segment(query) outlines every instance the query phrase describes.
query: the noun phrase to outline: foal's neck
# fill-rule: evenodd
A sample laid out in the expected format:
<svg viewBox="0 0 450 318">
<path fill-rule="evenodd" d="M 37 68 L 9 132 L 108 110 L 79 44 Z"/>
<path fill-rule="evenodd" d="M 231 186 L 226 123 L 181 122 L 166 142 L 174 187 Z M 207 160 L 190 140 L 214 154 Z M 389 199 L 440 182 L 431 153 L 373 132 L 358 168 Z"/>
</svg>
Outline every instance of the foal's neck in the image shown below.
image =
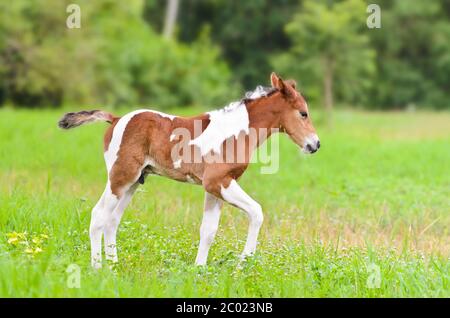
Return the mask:
<svg viewBox="0 0 450 318">
<path fill-rule="evenodd" d="M 280 129 L 280 113 L 277 109 L 275 101 L 278 93 L 273 93 L 275 94 L 269 96 L 247 102 L 246 105 L 249 117 L 249 126 L 255 129 L 259 132 L 260 129 L 265 129 L 267 133 L 263 138 L 258 137 L 258 145 L 264 142 L 272 134 L 274 129 Z"/>
</svg>

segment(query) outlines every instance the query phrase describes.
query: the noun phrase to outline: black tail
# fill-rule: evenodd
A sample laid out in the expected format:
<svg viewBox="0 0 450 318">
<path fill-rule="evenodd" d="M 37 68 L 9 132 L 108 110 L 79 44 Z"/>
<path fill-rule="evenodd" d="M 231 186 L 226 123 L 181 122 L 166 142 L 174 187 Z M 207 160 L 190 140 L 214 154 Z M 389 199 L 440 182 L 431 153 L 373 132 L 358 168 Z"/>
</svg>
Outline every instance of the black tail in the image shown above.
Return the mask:
<svg viewBox="0 0 450 318">
<path fill-rule="evenodd" d="M 58 123 L 58 126 L 63 129 L 69 129 L 77 127 L 83 124 L 92 122 L 101 121 L 105 121 L 109 123 L 112 123 L 115 117 L 110 113 L 98 110 L 94 110 L 90 111 L 82 111 L 74 113 L 74 112 L 67 113 L 62 117 Z"/>
</svg>

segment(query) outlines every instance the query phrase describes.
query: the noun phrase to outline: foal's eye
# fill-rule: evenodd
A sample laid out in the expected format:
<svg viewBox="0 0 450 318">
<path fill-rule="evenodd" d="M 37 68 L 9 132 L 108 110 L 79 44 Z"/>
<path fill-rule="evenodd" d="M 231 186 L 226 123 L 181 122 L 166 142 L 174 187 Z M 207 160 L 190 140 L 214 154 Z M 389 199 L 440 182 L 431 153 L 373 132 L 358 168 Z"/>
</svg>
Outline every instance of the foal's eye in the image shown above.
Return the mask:
<svg viewBox="0 0 450 318">
<path fill-rule="evenodd" d="M 308 116 L 307 112 L 300 111 L 300 114 L 303 119 L 307 118 Z"/>
</svg>

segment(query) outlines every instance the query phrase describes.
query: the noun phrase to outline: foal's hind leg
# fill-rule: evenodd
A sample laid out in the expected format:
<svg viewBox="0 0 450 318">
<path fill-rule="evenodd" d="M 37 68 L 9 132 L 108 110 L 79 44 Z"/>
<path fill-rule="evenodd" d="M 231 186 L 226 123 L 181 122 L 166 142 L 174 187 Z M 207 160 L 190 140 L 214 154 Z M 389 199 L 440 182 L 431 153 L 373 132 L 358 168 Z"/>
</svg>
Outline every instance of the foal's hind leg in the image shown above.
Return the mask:
<svg viewBox="0 0 450 318">
<path fill-rule="evenodd" d="M 91 220 L 89 233 L 90 237 L 91 245 L 91 263 L 92 267 L 97 269 L 101 267 L 101 238 L 102 233 L 100 229 L 98 229 L 98 223 L 99 223 L 98 219 L 103 210 L 104 196 L 104 192 L 93 209 L 91 213 Z"/>
<path fill-rule="evenodd" d="M 117 204 L 118 204 L 118 200 L 116 196 L 112 194 L 110 184 L 109 180 L 101 197 L 95 207 L 93 208 L 91 218 L 89 233 L 90 233 L 91 249 L 91 264 L 93 268 L 97 269 L 101 268 L 101 248 L 102 234 L 107 217 L 110 211 L 114 210 Z"/>
<path fill-rule="evenodd" d="M 101 249 L 102 233 L 104 233 L 105 249 L 106 259 L 117 262 L 116 241 L 116 234 L 119 223 L 124 210 L 129 203 L 138 185 L 134 183 L 130 186 L 126 186 L 122 187 L 122 195 L 118 196 L 112 193 L 111 188 L 111 182 L 108 181 L 106 188 L 102 196 L 92 212 L 90 228 L 91 252 L 91 265 L 96 269 L 101 268 Z"/>
<path fill-rule="evenodd" d="M 139 185 L 136 182 L 123 194 L 115 208 L 111 214 L 106 217 L 108 217 L 105 224 L 104 229 L 104 233 L 105 253 L 106 259 L 111 261 L 115 263 L 118 261 L 116 245 L 116 240 L 117 230 L 122 216 L 124 211 L 130 202 L 134 193 Z"/>
<path fill-rule="evenodd" d="M 93 217 L 91 221 L 91 231 L 92 259 L 93 267 L 97 268 L 101 267 L 101 234 L 104 233 L 106 259 L 117 262 L 116 239 L 117 229 L 124 210 L 129 203 L 137 187 L 137 183 L 138 179 L 141 174 L 144 164 L 136 160 L 130 160 L 128 156 L 119 157 L 112 167 L 109 173 L 109 180 L 102 198 L 102 209 L 97 212 Z M 100 264 L 97 263 L 100 259 Z"/>
</svg>

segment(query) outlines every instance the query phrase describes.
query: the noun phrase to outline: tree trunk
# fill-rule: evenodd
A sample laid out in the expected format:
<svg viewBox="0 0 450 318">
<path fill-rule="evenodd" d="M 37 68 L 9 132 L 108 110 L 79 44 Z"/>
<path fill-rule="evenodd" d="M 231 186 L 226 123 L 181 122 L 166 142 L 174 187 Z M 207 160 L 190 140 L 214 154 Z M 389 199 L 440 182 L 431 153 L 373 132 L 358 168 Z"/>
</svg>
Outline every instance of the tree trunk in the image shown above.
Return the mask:
<svg viewBox="0 0 450 318">
<path fill-rule="evenodd" d="M 165 38 L 172 38 L 177 16 L 179 3 L 179 0 L 167 0 L 167 5 L 165 21 L 164 27 L 163 34 Z"/>
<path fill-rule="evenodd" d="M 330 116 L 333 109 L 333 87 L 334 67 L 334 63 L 332 59 L 328 57 L 325 59 L 324 68 L 325 66 L 324 75 L 324 80 L 323 84 L 324 94 L 325 109 Z"/>
</svg>

